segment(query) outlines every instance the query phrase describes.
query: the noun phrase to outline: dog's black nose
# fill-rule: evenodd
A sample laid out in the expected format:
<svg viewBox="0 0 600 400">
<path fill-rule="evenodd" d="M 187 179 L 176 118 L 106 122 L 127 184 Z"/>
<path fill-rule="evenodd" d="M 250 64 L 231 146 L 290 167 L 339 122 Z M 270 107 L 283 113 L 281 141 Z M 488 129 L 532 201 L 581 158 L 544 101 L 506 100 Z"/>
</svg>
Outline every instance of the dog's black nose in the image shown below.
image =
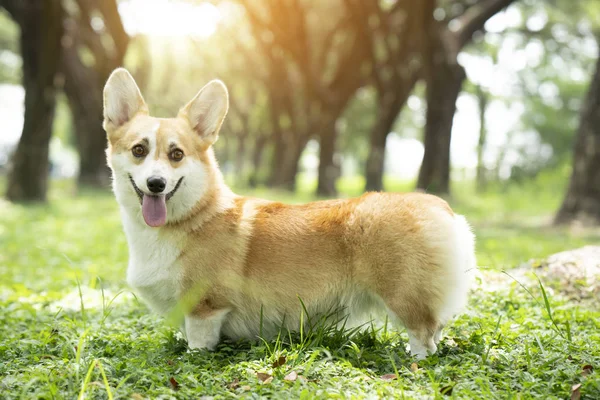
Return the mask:
<svg viewBox="0 0 600 400">
<path fill-rule="evenodd" d="M 147 181 L 147 185 L 149 190 L 154 193 L 160 193 L 164 191 L 166 186 L 166 180 L 163 178 L 155 176 L 151 176 Z"/>
</svg>

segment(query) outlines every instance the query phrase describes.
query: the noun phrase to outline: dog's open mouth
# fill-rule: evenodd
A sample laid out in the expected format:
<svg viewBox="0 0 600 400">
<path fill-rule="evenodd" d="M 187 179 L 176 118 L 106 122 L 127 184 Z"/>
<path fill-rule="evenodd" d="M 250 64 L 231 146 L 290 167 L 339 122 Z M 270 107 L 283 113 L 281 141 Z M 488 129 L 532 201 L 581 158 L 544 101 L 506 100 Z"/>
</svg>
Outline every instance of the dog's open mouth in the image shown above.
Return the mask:
<svg viewBox="0 0 600 400">
<path fill-rule="evenodd" d="M 135 183 L 131 175 L 129 175 L 130 182 L 139 198 L 142 206 L 142 214 L 147 225 L 154 227 L 158 227 L 164 225 L 166 221 L 167 214 L 166 201 L 173 197 L 173 196 L 179 188 L 183 179 L 183 177 L 179 179 L 172 191 L 168 192 L 167 194 L 151 195 L 145 194 Z"/>
</svg>

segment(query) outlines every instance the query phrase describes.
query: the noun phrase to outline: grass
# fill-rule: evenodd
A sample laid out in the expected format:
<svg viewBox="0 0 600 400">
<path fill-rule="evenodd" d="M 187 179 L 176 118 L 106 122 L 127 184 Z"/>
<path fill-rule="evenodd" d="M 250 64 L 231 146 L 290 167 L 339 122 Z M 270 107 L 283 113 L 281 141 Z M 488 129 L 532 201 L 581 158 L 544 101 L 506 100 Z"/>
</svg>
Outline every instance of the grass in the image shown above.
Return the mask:
<svg viewBox="0 0 600 400">
<path fill-rule="evenodd" d="M 405 352 L 406 333 L 387 324 L 366 326 L 362 331 L 336 329 L 322 322 L 305 332 L 283 335 L 272 341 L 221 343 L 215 352 L 188 351 L 178 332 L 164 320 L 148 311 L 128 289 L 124 280 L 127 261 L 127 248 L 115 202 L 110 193 L 85 192 L 73 197 L 73 183 L 54 183 L 49 205 L 21 206 L 0 202 L 0 397 L 5 398 L 212 398 L 423 398 L 569 398 L 575 384 L 583 398 L 600 398 L 600 312 L 593 304 L 569 302 L 540 282 L 522 284 L 509 279 L 494 289 L 474 290 L 468 311 L 448 327 L 438 354 L 416 364 Z M 561 187 L 549 189 L 547 185 L 503 188 L 473 197 L 471 188 L 457 186 L 451 204 L 473 222 L 478 236 L 479 264 L 493 271 L 508 269 L 526 260 L 591 243 L 600 243 L 600 232 L 548 228 L 546 224 L 560 201 Z M 311 199 L 301 184 L 302 192 L 295 196 L 261 190 L 253 194 L 295 202 Z M 345 194 L 355 194 L 357 185 L 352 182 L 341 182 Z M 388 182 L 388 189 L 406 188 L 402 182 Z"/>
</svg>

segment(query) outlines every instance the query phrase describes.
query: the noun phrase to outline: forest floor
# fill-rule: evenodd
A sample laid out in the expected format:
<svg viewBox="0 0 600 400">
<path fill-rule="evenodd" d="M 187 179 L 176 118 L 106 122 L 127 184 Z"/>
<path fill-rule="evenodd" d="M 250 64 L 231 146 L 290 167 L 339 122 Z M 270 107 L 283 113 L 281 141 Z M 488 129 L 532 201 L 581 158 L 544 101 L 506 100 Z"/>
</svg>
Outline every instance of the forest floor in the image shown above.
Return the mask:
<svg viewBox="0 0 600 400">
<path fill-rule="evenodd" d="M 468 188 L 456 188 L 451 205 L 473 223 L 478 239 L 479 278 L 472 292 L 467 312 L 450 324 L 437 354 L 417 363 L 406 352 L 407 334 L 388 324 L 369 324 L 363 331 L 339 330 L 318 322 L 306 332 L 290 334 L 273 341 L 221 343 L 215 352 L 189 351 L 176 329 L 142 305 L 126 286 L 127 247 L 114 197 L 110 193 L 84 192 L 75 197 L 72 183 L 54 183 L 48 206 L 22 206 L 0 201 L 0 398 L 261 398 L 521 398 L 600 398 L 600 311 L 597 294 L 575 298 L 562 290 L 561 284 L 544 278 L 539 282 L 533 272 L 543 269 L 542 260 L 554 253 L 600 242 L 600 230 L 550 228 L 549 221 L 561 198 L 561 189 L 540 181 L 537 185 L 511 186 L 476 195 Z M 295 202 L 311 199 L 302 186 L 299 196 L 261 190 L 251 194 Z M 346 194 L 358 192 L 357 185 L 342 182 L 341 187 Z M 409 189 L 401 185 L 389 185 L 394 189 Z"/>
</svg>

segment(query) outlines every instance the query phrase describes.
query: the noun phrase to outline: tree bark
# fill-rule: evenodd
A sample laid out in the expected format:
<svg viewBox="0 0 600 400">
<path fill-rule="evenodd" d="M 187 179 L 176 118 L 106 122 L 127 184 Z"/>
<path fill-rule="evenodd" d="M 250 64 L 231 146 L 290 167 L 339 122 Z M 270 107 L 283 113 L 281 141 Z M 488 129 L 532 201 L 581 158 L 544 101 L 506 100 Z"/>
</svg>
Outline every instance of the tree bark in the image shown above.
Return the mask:
<svg viewBox="0 0 600 400">
<path fill-rule="evenodd" d="M 262 136 L 255 140 L 252 156 L 252 163 L 253 169 L 249 177 L 248 181 L 249 187 L 254 188 L 258 187 L 259 181 L 259 175 L 261 167 L 263 160 L 263 155 L 265 147 L 268 141 L 266 136 Z"/>
<path fill-rule="evenodd" d="M 555 224 L 566 224 L 571 222 L 578 221 L 588 224 L 600 224 L 600 55 L 594 73 L 582 111 L 574 149 L 573 162 L 573 170 L 567 192 L 561 207 L 555 218 Z"/>
<path fill-rule="evenodd" d="M 46 201 L 49 170 L 49 144 L 51 136 L 56 102 L 56 87 L 55 83 L 61 51 L 62 23 L 62 9 L 60 0 L 23 0 L 20 6 L 18 23 L 21 29 L 20 45 L 23 62 L 23 85 L 25 89 L 25 110 L 23 131 L 12 161 L 13 165 L 8 181 L 6 196 L 10 201 Z"/>
<path fill-rule="evenodd" d="M 458 30 L 453 31 L 446 26 L 441 26 L 433 17 L 434 2 L 429 1 L 424 23 L 428 27 L 425 31 L 426 35 L 424 43 L 425 73 L 427 85 L 427 103 L 426 124 L 424 136 L 425 151 L 417 183 L 417 188 L 438 194 L 450 194 L 450 152 L 451 134 L 454 114 L 456 110 L 456 102 L 466 75 L 464 68 L 458 64 L 457 58 L 460 51 L 471 39 L 474 33 L 483 29 L 485 22 L 494 15 L 516 0 L 481 0 L 468 7 L 462 15 L 456 19 L 458 23 Z"/>
<path fill-rule="evenodd" d="M 432 56 L 431 72 L 428 74 L 426 96 L 427 103 L 426 122 L 424 137 L 425 151 L 417 182 L 417 188 L 436 194 L 449 194 L 450 168 L 450 154 L 451 134 L 457 99 L 466 76 L 465 69 L 453 60 L 448 60 L 443 49 L 438 49 Z"/>
<path fill-rule="evenodd" d="M 334 158 L 335 152 L 335 146 L 337 135 L 336 123 L 337 119 L 336 119 L 331 122 L 321 131 L 320 138 L 319 161 L 318 174 L 317 195 L 319 196 L 332 197 L 337 195 L 337 191 L 335 185 L 336 180 L 339 176 L 339 167 L 335 162 Z"/>
<path fill-rule="evenodd" d="M 289 141 L 281 140 L 276 141 L 274 151 L 272 165 L 272 173 L 270 181 L 270 186 L 276 188 L 282 189 L 290 191 L 295 191 L 296 187 L 296 175 L 299 169 L 299 162 L 303 151 L 306 146 L 307 141 L 302 134 L 294 135 L 293 138 L 290 133 Z"/>
<path fill-rule="evenodd" d="M 67 30 L 65 38 L 65 48 L 62 59 L 62 70 L 65 76 L 65 84 L 64 91 L 67 97 L 73 118 L 76 143 L 80 159 L 78 185 L 100 188 L 109 188 L 110 178 L 110 171 L 107 165 L 105 151 L 107 144 L 106 134 L 102 127 L 103 110 L 102 95 L 103 87 L 111 72 L 117 67 L 121 66 L 129 43 L 129 38 L 124 29 L 119 15 L 116 0 L 104 0 L 100 2 L 91 2 L 87 0 L 76 0 L 79 10 L 78 16 L 66 16 L 64 23 Z M 92 28 L 93 13 L 100 13 L 106 27 L 107 36 L 103 37 Z M 94 65 L 86 65 L 81 59 L 79 51 L 84 46 L 94 54 Z"/>
<path fill-rule="evenodd" d="M 487 170 L 484 164 L 484 160 L 485 148 L 487 140 L 487 131 L 485 125 L 485 116 L 488 105 L 488 94 L 484 92 L 480 86 L 477 86 L 477 94 L 479 110 L 480 126 L 477 150 L 477 158 L 476 181 L 476 191 L 481 192 L 484 190 L 487 183 Z"/>
<path fill-rule="evenodd" d="M 80 159 L 79 168 L 78 185 L 96 187 L 109 188 L 110 182 L 110 172 L 106 163 L 105 150 L 107 146 L 106 135 L 102 127 L 102 89 L 99 84 L 101 80 L 94 69 L 86 67 L 81 61 L 77 52 L 77 46 L 68 46 L 63 49 L 62 65 L 65 77 L 64 91 L 68 100 L 72 115 L 74 126 L 76 144 Z"/>
<path fill-rule="evenodd" d="M 245 167 L 247 155 L 247 135 L 237 135 L 237 146 L 234 163 L 235 167 L 235 178 L 236 184 L 241 185 L 245 183 L 247 177 L 245 173 Z"/>
<path fill-rule="evenodd" d="M 412 88 L 411 84 L 411 88 L 400 93 L 392 93 L 386 94 L 383 100 L 379 102 L 379 113 L 375 124 L 370 133 L 370 148 L 366 164 L 366 169 L 365 174 L 366 180 L 365 191 L 381 191 L 383 188 L 383 180 L 385 157 L 386 140 L 388 135 L 392 129 L 394 123 L 398 117 L 402 108 L 405 103 Z"/>
<path fill-rule="evenodd" d="M 270 161 L 270 169 L 269 176 L 267 180 L 267 185 L 270 187 L 275 187 L 279 179 L 278 174 L 280 173 L 279 169 L 283 161 L 286 147 L 284 143 L 283 133 L 279 131 L 275 131 L 273 135 L 273 147 L 271 156 Z"/>
</svg>

